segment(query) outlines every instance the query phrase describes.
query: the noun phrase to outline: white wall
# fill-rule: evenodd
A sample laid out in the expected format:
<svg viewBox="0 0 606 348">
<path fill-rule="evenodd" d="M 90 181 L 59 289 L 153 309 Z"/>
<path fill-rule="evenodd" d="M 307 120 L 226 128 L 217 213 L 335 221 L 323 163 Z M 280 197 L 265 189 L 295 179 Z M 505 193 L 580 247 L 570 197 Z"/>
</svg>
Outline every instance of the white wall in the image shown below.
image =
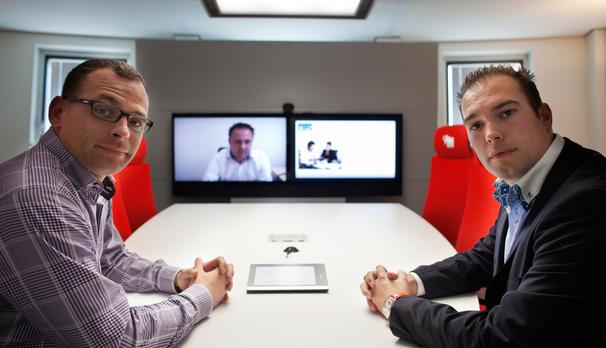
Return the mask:
<svg viewBox="0 0 606 348">
<path fill-rule="evenodd" d="M 471 56 L 479 54 L 497 55 L 501 54 L 510 55 L 528 55 L 529 69 L 535 73 L 537 86 L 541 94 L 543 101 L 551 106 L 554 116 L 554 131 L 564 136 L 568 137 L 584 146 L 596 148 L 590 139 L 589 84 L 587 73 L 587 40 L 584 36 L 575 38 L 559 38 L 528 40 L 494 41 L 447 43 L 440 43 L 438 50 L 438 123 L 444 125 L 446 112 L 445 97 L 445 67 L 444 56 Z"/>
<path fill-rule="evenodd" d="M 37 49 L 59 48 L 72 51 L 76 48 L 89 50 L 98 49 L 108 51 L 133 52 L 132 58 L 134 61 L 135 44 L 134 40 L 123 40 L 36 34 L 0 31 L 0 162 L 7 160 L 29 148 L 32 122 L 31 116 L 34 106 L 32 102 L 32 92 L 36 93 L 34 86 L 39 86 L 36 71 L 34 66 L 37 59 Z M 41 94 L 35 97 L 42 99 Z"/>
<path fill-rule="evenodd" d="M 589 145 L 593 148 L 606 155 L 606 29 L 598 29 L 592 31 L 587 37 L 587 71 L 589 82 Z"/>
</svg>

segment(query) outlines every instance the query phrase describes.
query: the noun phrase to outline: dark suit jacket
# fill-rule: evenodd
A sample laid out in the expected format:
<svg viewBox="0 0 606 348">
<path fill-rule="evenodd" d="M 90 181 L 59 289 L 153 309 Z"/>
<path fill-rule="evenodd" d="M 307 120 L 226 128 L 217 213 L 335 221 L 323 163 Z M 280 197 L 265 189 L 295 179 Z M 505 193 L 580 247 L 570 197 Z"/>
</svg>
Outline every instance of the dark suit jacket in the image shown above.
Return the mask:
<svg viewBox="0 0 606 348">
<path fill-rule="evenodd" d="M 320 157 L 321 161 L 323 159 L 327 159 L 327 162 L 332 163 L 330 162 L 336 161 L 338 160 L 337 155 L 337 150 L 333 150 L 331 149 L 327 155 L 325 152 L 325 150 L 322 150 Z"/>
<path fill-rule="evenodd" d="M 496 222 L 487 235 L 470 250 L 429 266 L 421 266 L 414 271 L 422 278 L 426 290 L 426 298 L 416 297 L 399 298 L 393 308 L 390 323 L 391 331 L 398 337 L 432 347 L 575 347 L 604 346 L 606 341 L 606 287 L 601 285 L 606 271 L 606 158 L 565 138 L 564 148 L 553 166 L 531 208 L 507 262 L 503 264 L 504 241 L 508 223 L 506 212 L 501 208 Z M 449 306 L 432 302 L 427 299 L 475 291 L 483 286 L 487 286 L 486 297 L 487 310 L 458 312 Z"/>
</svg>

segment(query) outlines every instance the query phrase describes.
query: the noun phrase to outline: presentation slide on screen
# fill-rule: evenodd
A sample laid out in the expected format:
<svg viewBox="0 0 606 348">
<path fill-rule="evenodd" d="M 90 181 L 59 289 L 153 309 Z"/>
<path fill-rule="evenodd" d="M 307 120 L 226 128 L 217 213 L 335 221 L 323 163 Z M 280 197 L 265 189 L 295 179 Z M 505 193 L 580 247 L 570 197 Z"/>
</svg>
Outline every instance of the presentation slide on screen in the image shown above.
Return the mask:
<svg viewBox="0 0 606 348">
<path fill-rule="evenodd" d="M 295 125 L 295 178 L 300 179 L 323 178 L 396 178 L 396 122 L 391 120 L 296 120 Z"/>
</svg>

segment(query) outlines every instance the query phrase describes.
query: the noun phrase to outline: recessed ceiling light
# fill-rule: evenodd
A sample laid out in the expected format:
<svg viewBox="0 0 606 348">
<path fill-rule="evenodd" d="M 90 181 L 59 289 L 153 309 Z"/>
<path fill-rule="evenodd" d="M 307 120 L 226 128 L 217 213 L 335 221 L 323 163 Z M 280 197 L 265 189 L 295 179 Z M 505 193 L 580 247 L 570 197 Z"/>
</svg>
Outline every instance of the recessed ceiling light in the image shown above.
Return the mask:
<svg viewBox="0 0 606 348">
<path fill-rule="evenodd" d="M 366 18 L 374 0 L 202 0 L 203 3 L 208 13 L 211 17 L 279 17 L 310 18 L 339 18 L 362 19 Z"/>
</svg>

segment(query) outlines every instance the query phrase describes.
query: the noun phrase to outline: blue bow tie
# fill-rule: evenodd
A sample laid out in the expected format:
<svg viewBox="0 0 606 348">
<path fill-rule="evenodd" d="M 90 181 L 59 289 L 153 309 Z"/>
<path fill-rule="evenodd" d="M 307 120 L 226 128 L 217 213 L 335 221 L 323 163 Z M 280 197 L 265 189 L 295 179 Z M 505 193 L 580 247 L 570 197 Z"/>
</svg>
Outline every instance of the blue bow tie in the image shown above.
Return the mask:
<svg viewBox="0 0 606 348">
<path fill-rule="evenodd" d="M 495 190 L 493 196 L 501 205 L 509 211 L 509 206 L 516 201 L 519 201 L 521 205 L 525 211 L 529 211 L 532 203 L 528 203 L 524 198 L 522 194 L 521 187 L 515 183 L 513 186 L 509 186 L 505 181 L 501 181 L 494 184 Z"/>
</svg>

